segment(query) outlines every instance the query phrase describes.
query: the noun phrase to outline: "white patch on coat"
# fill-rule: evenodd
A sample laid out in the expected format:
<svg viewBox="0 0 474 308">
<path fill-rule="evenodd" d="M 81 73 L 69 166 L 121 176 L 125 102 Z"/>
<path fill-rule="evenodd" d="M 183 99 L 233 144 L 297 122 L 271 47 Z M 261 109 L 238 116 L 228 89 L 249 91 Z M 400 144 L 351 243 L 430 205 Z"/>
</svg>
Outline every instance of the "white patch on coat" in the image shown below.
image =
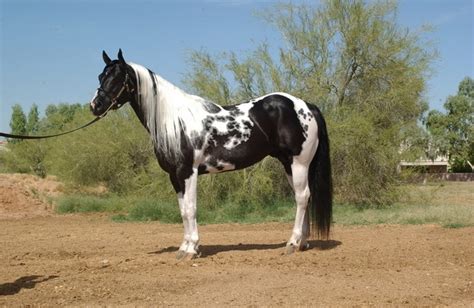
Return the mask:
<svg viewBox="0 0 474 308">
<path fill-rule="evenodd" d="M 210 142 L 213 146 L 217 146 L 217 142 L 212 137 L 213 129 L 220 136 L 224 136 L 229 135 L 223 146 L 225 149 L 230 150 L 247 141 L 250 137 L 251 131 L 254 124 L 249 115 L 250 110 L 254 105 L 254 101 L 241 104 L 235 107 L 237 111 L 222 109 L 217 113 L 210 115 L 213 119 L 206 141 Z M 235 122 L 238 128 L 228 129 L 228 122 Z M 240 135 L 240 139 L 234 135 L 230 135 L 230 130 L 237 130 Z M 217 118 L 225 118 L 224 121 L 217 120 Z M 233 117 L 231 121 L 226 118 Z M 243 124 L 248 122 L 248 125 Z"/>
<path fill-rule="evenodd" d="M 245 138 L 238 138 L 235 136 L 231 136 L 233 137 L 229 138 L 223 146 L 225 148 L 228 150 L 230 150 L 234 148 L 238 145 L 242 143 L 244 139 Z M 247 137 L 246 139 L 248 139 Z"/>
<path fill-rule="evenodd" d="M 96 104 L 95 105 L 95 101 L 98 95 L 98 90 L 96 90 L 94 95 L 90 102 L 91 107 L 94 109 Z"/>
</svg>

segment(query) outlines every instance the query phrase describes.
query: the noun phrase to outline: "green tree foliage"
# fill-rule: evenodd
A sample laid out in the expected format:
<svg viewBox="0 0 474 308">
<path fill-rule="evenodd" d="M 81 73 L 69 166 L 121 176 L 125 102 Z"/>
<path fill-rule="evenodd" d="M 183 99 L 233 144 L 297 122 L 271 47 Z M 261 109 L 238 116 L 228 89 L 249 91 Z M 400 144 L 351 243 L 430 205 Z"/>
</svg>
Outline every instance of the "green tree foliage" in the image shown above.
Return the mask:
<svg viewBox="0 0 474 308">
<path fill-rule="evenodd" d="M 425 88 L 425 78 L 434 53 L 418 34 L 400 27 L 396 22 L 396 4 L 391 1 L 373 2 L 336 0 L 326 1 L 316 7 L 303 5 L 281 4 L 270 12 L 263 13 L 264 17 L 280 31 L 284 43 L 277 54 L 267 44 L 263 44 L 244 58 L 232 52 L 225 53 L 218 57 L 214 57 L 204 51 L 194 51 L 190 57 L 191 71 L 184 81 L 194 92 L 220 103 L 237 102 L 273 91 L 289 92 L 321 107 L 327 119 L 332 145 L 332 160 L 337 194 L 340 201 L 353 203 L 378 204 L 395 201 L 396 168 L 400 159 L 400 146 L 403 141 L 419 134 L 418 121 L 427 107 L 422 95 Z"/>
<path fill-rule="evenodd" d="M 474 163 L 474 79 L 467 77 L 460 82 L 457 95 L 449 96 L 444 105 L 446 113 L 435 110 L 430 111 L 426 120 L 426 125 L 431 135 L 431 147 L 435 149 L 433 156 L 440 155 L 448 155 L 453 171 L 457 172 L 466 171 L 471 171 L 471 167 L 469 166 L 468 162 Z"/>
<path fill-rule="evenodd" d="M 65 126 L 73 120 L 77 112 L 81 111 L 84 107 L 79 104 L 68 104 L 62 103 L 57 105 L 50 105 L 46 107 L 45 114 L 46 116 L 40 124 L 42 130 L 46 132 L 58 132 L 63 130 Z"/>
<path fill-rule="evenodd" d="M 37 105 L 33 104 L 29 112 L 27 121 L 20 105 L 14 105 L 10 125 L 13 133 L 22 135 L 29 134 L 36 134 L 41 133 L 46 134 L 51 133 L 60 132 L 67 123 L 71 122 L 76 111 L 82 108 L 80 104 L 67 105 L 69 104 L 49 105 L 46 110 L 46 117 L 40 119 Z M 48 172 L 47 161 L 49 152 L 55 144 L 53 140 L 32 140 L 20 142 L 13 139 L 9 141 L 9 147 L 10 151 L 6 153 L 2 153 L 2 159 L 6 168 L 11 171 L 26 173 L 33 173 L 44 178 Z"/>
<path fill-rule="evenodd" d="M 26 131 L 30 134 L 35 133 L 38 131 L 39 125 L 39 115 L 38 106 L 35 104 L 33 104 L 28 114 L 28 119 L 26 127 Z"/>
<path fill-rule="evenodd" d="M 109 113 L 106 118 L 83 130 L 52 140 L 56 143 L 51 149 L 51 158 L 47 160 L 51 173 L 59 175 L 63 180 L 82 185 L 95 185 L 102 182 L 113 191 L 123 193 L 145 189 L 147 185 L 154 185 L 151 178 L 156 175 L 157 163 L 152 159 L 153 154 L 150 142 L 145 130 L 141 127 L 133 111 L 129 108 L 123 108 L 116 112 Z M 65 125 L 65 130 L 79 126 L 91 120 L 90 108 L 86 106 L 76 112 L 72 121 Z"/>
<path fill-rule="evenodd" d="M 27 119 L 20 104 L 14 104 L 12 108 L 12 115 L 10 123 L 11 133 L 14 134 L 24 135 L 26 132 Z"/>
<path fill-rule="evenodd" d="M 42 177 L 46 177 L 46 171 L 43 163 L 46 153 L 46 149 L 44 142 L 38 142 L 34 143 L 28 142 L 18 142 L 20 141 L 12 138 L 9 142 L 9 147 L 11 151 L 4 154 L 2 160 L 7 169 L 13 170 L 19 172 L 30 172 Z M 37 132 L 39 125 L 39 115 L 37 106 L 34 103 L 28 114 L 28 121 L 21 107 L 19 104 L 13 106 L 12 119 L 11 117 L 10 125 L 13 134 L 18 134 L 23 135 Z"/>
</svg>

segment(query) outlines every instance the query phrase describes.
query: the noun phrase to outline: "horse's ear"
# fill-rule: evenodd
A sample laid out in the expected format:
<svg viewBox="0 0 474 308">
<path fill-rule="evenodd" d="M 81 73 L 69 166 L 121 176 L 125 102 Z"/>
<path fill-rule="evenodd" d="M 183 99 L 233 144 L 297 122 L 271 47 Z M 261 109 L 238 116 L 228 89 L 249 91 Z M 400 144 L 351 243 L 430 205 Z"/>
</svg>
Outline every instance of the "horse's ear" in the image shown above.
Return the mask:
<svg viewBox="0 0 474 308">
<path fill-rule="evenodd" d="M 118 54 L 118 59 L 121 64 L 125 65 L 126 63 L 126 62 L 123 57 L 122 51 L 120 48 Z"/>
<path fill-rule="evenodd" d="M 107 52 L 103 51 L 102 56 L 105 63 L 107 66 L 111 61 L 112 63 L 112 61 L 106 53 Z"/>
</svg>

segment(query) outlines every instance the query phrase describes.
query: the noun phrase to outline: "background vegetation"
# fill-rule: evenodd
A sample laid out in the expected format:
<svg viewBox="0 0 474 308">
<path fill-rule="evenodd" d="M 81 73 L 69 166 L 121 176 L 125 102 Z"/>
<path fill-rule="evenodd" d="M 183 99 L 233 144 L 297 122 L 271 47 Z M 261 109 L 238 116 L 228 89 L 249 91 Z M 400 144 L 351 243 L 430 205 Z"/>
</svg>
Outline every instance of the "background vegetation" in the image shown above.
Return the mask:
<svg viewBox="0 0 474 308">
<path fill-rule="evenodd" d="M 397 6 L 394 1 L 365 1 L 333 0 L 316 6 L 281 4 L 261 15 L 281 32 L 281 47 L 264 44 L 242 56 L 227 50 L 215 56 L 204 50 L 191 52 L 189 59 L 190 70 L 184 79 L 189 91 L 224 105 L 235 103 L 273 91 L 289 92 L 319 106 L 327 119 L 331 145 L 334 183 L 337 203 L 351 205 L 338 208 L 349 216 L 362 208 L 394 205 L 392 211 L 404 195 L 397 169 L 400 159 L 410 160 L 423 155 L 428 144 L 444 153 L 451 153 L 451 158 L 464 167 L 469 159 L 473 160 L 473 81 L 469 77 L 462 81 L 458 95 L 448 98 L 446 105 L 447 115 L 432 110 L 426 119 L 427 104 L 423 95 L 436 53 L 429 43 L 422 39 L 425 30 L 414 31 L 400 27 L 396 21 Z M 150 140 L 131 109 L 127 106 L 87 129 L 57 138 L 38 141 L 9 141 L 8 151 L 0 152 L 0 165 L 3 171 L 33 173 L 43 177 L 50 174 L 69 184 L 71 191 L 81 192 L 80 187 L 102 185 L 107 188 L 107 195 L 82 198 L 82 194 L 69 196 L 60 200 L 59 211 L 87 211 L 92 210 L 124 212 L 116 218 L 145 220 L 158 217 L 166 221 L 179 221 L 175 197 L 167 176 L 157 165 Z M 200 221 L 209 221 L 283 219 L 288 216 L 292 195 L 281 167 L 277 161 L 269 158 L 252 167 L 242 171 L 199 177 Z M 42 118 L 34 105 L 26 117 L 20 105 L 14 106 L 10 125 L 13 133 L 45 134 L 75 128 L 91 119 L 89 106 L 78 104 L 49 105 Z M 421 124 L 427 122 L 428 132 Z"/>
</svg>

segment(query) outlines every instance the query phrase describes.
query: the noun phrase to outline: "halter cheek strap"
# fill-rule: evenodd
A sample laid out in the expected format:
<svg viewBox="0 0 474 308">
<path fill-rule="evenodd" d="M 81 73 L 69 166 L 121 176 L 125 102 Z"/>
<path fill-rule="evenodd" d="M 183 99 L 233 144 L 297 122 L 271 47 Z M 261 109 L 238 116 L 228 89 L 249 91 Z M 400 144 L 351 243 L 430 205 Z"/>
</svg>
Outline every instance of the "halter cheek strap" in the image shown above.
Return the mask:
<svg viewBox="0 0 474 308">
<path fill-rule="evenodd" d="M 132 87 L 131 90 L 128 81 L 130 80 L 128 72 L 127 72 L 125 76 L 125 79 L 122 85 L 122 87 L 116 96 L 112 98 L 110 94 L 102 88 L 100 87 L 99 86 L 98 91 L 102 92 L 111 100 L 111 104 L 107 110 L 107 111 L 111 109 L 113 106 L 117 106 L 117 108 L 120 108 L 123 104 L 118 101 L 118 100 L 122 94 L 125 90 L 130 94 L 131 94 L 135 91 Z"/>
</svg>

